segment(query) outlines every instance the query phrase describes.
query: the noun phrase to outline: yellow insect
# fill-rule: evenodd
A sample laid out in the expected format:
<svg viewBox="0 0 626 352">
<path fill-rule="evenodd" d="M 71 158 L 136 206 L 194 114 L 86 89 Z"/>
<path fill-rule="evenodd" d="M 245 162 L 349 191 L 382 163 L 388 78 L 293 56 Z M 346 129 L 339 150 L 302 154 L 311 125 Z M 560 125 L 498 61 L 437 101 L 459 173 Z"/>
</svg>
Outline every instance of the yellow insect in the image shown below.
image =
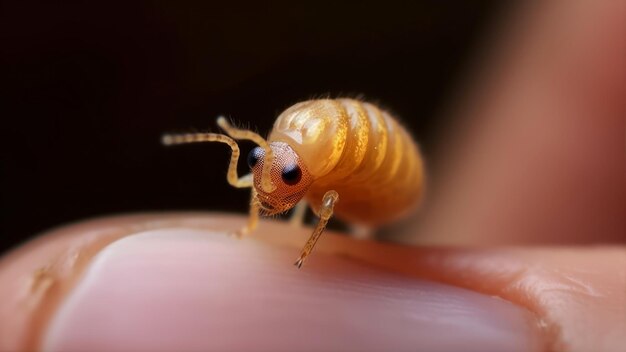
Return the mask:
<svg viewBox="0 0 626 352">
<path fill-rule="evenodd" d="M 417 203 L 422 193 L 423 181 L 423 163 L 418 147 L 404 128 L 386 112 L 369 103 L 350 99 L 323 99 L 306 101 L 293 105 L 278 117 L 267 140 L 251 131 L 232 128 L 224 117 L 219 117 L 217 123 L 230 137 L 222 134 L 204 133 L 165 135 L 162 140 L 165 145 L 201 142 L 221 142 L 231 146 L 232 154 L 227 175 L 228 182 L 234 187 L 251 189 L 250 215 L 247 225 L 238 231 L 239 236 L 247 234 L 256 228 L 259 215 L 271 215 L 281 213 L 295 207 L 292 223 L 301 225 L 307 204 L 320 219 L 295 264 L 300 268 L 312 250 L 333 214 L 341 220 L 360 225 L 375 226 L 393 221 L 410 211 Z M 233 139 L 250 140 L 258 145 L 247 157 L 252 173 L 239 178 L 237 174 L 237 165 L 240 153 L 237 143 Z"/>
</svg>

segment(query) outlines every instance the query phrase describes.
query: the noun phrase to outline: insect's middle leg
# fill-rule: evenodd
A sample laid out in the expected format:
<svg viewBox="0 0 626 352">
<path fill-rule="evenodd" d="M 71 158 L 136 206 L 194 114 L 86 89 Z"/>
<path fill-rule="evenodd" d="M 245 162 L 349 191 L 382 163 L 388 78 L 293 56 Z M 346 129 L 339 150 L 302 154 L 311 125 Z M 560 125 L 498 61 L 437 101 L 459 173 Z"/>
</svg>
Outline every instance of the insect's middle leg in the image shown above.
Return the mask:
<svg viewBox="0 0 626 352">
<path fill-rule="evenodd" d="M 299 258 L 297 260 L 294 265 L 300 268 L 313 249 L 315 245 L 325 228 L 329 220 L 332 216 L 335 203 L 338 201 L 339 197 L 338 192 L 332 190 L 325 193 L 319 213 L 320 218 L 314 231 L 303 248 Z"/>
</svg>

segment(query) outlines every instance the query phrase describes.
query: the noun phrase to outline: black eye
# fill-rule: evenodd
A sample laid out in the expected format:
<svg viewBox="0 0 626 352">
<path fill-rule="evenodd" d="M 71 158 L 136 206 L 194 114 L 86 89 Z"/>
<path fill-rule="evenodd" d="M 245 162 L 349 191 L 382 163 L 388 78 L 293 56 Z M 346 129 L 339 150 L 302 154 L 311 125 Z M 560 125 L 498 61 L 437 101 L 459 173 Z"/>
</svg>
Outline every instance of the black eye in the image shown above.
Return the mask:
<svg viewBox="0 0 626 352">
<path fill-rule="evenodd" d="M 260 147 L 256 147 L 250 151 L 247 157 L 247 162 L 250 168 L 253 168 L 263 156 L 264 152 L 264 150 Z"/>
<path fill-rule="evenodd" d="M 293 185 L 297 184 L 300 180 L 302 175 L 301 171 L 298 165 L 296 164 L 291 164 L 286 166 L 285 166 L 282 171 L 282 179 L 285 183 L 289 185 Z"/>
</svg>

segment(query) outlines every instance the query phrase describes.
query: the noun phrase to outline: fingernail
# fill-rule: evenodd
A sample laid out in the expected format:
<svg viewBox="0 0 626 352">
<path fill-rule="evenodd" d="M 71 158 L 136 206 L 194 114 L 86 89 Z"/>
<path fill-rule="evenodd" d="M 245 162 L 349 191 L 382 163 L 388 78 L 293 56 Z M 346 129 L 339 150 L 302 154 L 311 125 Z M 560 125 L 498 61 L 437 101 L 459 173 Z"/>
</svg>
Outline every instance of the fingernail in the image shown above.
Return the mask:
<svg viewBox="0 0 626 352">
<path fill-rule="evenodd" d="M 396 275 L 347 259 L 315 252 L 300 271 L 291 264 L 299 251 L 265 244 L 254 240 L 236 240 L 220 234 L 188 229 L 161 229 L 137 234 L 114 242 L 96 256 L 82 279 L 57 310 L 43 338 L 43 349 L 47 351 L 165 351 L 234 350 L 257 351 L 332 350 L 525 351 L 541 350 L 541 340 L 535 319 L 528 311 L 506 301 L 459 288 Z"/>
</svg>

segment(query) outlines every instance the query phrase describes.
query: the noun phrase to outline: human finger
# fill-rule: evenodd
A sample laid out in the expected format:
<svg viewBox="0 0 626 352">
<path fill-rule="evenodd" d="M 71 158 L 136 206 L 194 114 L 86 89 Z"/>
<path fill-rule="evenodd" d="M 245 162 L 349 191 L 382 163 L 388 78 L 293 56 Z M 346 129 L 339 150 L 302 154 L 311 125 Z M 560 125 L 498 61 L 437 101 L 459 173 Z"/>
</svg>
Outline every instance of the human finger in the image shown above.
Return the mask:
<svg viewBox="0 0 626 352">
<path fill-rule="evenodd" d="M 623 64 L 626 59 L 626 14 L 620 1 L 549 1 L 525 3 L 506 25 L 494 29 L 500 35 L 494 41 L 492 50 L 478 66 L 454 115 L 462 122 L 442 137 L 441 155 L 436 159 L 441 167 L 430 175 L 429 205 L 416 222 L 413 241 L 422 243 L 451 244 L 595 243 L 624 242 L 626 230 L 626 193 L 624 153 L 624 134 L 626 110 L 626 71 Z"/>
<path fill-rule="evenodd" d="M 290 265 L 309 232 L 273 222 L 263 222 L 256 237 L 241 241 L 226 238 L 224 231 L 242 224 L 244 220 L 222 215 L 169 215 L 115 218 L 75 225 L 38 240 L 5 257 L 0 264 L 1 329 L 3 348 L 44 346 L 48 349 L 122 349 L 129 346 L 153 348 L 232 348 L 335 349 L 339 348 L 376 349 L 392 346 L 402 349 L 422 349 L 533 350 L 564 346 L 569 350 L 580 350 L 599 341 L 609 348 L 620 341 L 614 330 L 623 324 L 618 315 L 605 313 L 620 297 L 615 285 L 607 285 L 607 275 L 594 275 L 601 268 L 616 273 L 613 261 L 624 251 L 608 250 L 604 253 L 606 267 L 592 267 L 584 271 L 562 271 L 573 263 L 545 260 L 534 266 L 528 264 L 552 256 L 520 250 L 505 251 L 439 250 L 378 244 L 326 233 L 310 262 L 300 271 Z M 584 282 L 596 295 L 585 295 L 572 282 Z M 588 315 L 598 318 L 587 326 L 571 322 Z M 571 311 L 570 315 L 561 314 L 547 303 L 558 301 L 561 313 Z M 449 331 L 455 330 L 455 339 L 449 338 Z M 464 286 L 464 291 L 447 284 Z"/>
</svg>

